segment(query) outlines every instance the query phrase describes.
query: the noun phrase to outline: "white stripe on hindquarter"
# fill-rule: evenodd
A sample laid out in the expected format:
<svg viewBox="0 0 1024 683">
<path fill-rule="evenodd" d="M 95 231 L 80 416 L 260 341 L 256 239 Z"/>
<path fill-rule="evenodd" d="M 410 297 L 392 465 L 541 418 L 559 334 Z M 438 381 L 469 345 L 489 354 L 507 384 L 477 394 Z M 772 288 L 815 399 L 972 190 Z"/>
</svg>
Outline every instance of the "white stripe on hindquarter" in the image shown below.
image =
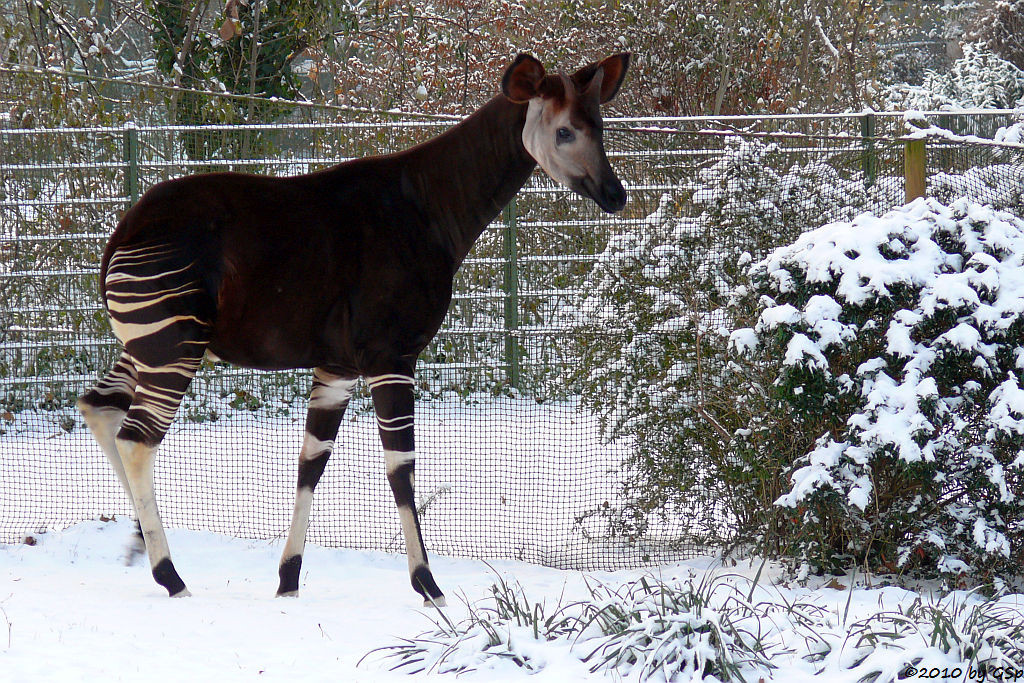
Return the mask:
<svg viewBox="0 0 1024 683">
<path fill-rule="evenodd" d="M 125 294 L 108 291 L 107 296 L 107 308 L 112 313 L 124 314 L 146 309 L 151 306 L 173 298 L 194 294 L 202 294 L 203 290 L 194 286 L 190 283 L 184 287 L 177 290 L 168 290 L 158 295 L 155 293 Z"/>
<path fill-rule="evenodd" d="M 209 327 L 208 323 L 195 316 L 172 316 L 152 323 L 138 324 L 120 320 L 111 314 L 111 325 L 117 337 L 123 342 L 131 341 L 157 333 L 166 328 L 177 323 L 187 321 L 196 323 L 204 327 Z"/>
<path fill-rule="evenodd" d="M 116 268 L 108 264 L 108 269 L 105 281 L 107 288 L 118 291 L 118 288 L 112 285 L 121 285 L 125 283 L 150 281 L 164 279 L 171 275 L 182 273 L 194 267 L 195 263 L 190 263 L 180 268 L 169 270 L 147 275 L 137 275 L 117 269 L 123 266 L 118 265 Z"/>
</svg>

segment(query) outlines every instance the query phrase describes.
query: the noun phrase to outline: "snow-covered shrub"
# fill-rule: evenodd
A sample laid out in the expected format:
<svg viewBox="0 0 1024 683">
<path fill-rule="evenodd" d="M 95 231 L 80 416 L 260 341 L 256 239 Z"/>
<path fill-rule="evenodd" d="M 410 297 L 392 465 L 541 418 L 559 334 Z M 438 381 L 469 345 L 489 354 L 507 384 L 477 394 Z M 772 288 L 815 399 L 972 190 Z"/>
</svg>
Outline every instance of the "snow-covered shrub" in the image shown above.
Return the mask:
<svg viewBox="0 0 1024 683">
<path fill-rule="evenodd" d="M 1024 69 L 1024 0 L 997 0 L 996 2 L 980 8 L 976 26 L 971 37 L 986 48 L 1002 58 L 1015 64 L 1019 68 Z"/>
<path fill-rule="evenodd" d="M 1009 159 L 1007 163 L 993 163 L 968 169 L 960 173 L 951 173 L 939 172 L 930 176 L 927 194 L 942 203 L 949 204 L 961 197 L 968 196 L 972 201 L 1019 215 L 1024 215 L 1024 182 L 1020 181 L 1024 173 L 1024 151 L 1014 151 L 1014 158 Z"/>
<path fill-rule="evenodd" d="M 808 224 L 852 217 L 879 192 L 880 183 L 867 190 L 862 180 L 844 180 L 833 166 L 819 161 L 789 167 L 775 145 L 738 137 L 729 139 L 720 158 L 701 171 L 697 181 L 677 196 L 664 195 L 658 208 L 641 227 L 612 237 L 585 283 L 588 295 L 570 315 L 576 329 L 585 402 L 600 415 L 607 438 L 630 437 L 634 442 L 625 494 L 626 510 L 602 510 L 602 515 L 613 520 L 613 530 L 634 537 L 645 529 L 647 514 L 683 505 L 694 535 L 716 543 L 761 530 L 761 513 L 781 491 L 776 484 L 764 482 L 762 462 L 740 463 L 730 443 L 733 430 L 746 424 L 746 417 L 730 413 L 734 379 L 725 373 L 727 344 L 722 332 L 734 323 L 726 305 L 737 284 L 744 280 L 744 266 L 777 245 L 793 240 Z M 733 530 L 722 528 L 722 508 L 735 523 Z M 693 217 L 692 205 L 701 212 Z"/>
<path fill-rule="evenodd" d="M 402 639 L 400 644 L 382 647 L 369 653 L 391 661 L 390 670 L 413 674 L 424 672 L 459 674 L 483 669 L 536 672 L 544 667 L 547 659 L 556 650 L 570 650 L 569 639 L 580 632 L 581 603 L 564 604 L 560 601 L 553 608 L 530 600 L 521 585 L 499 576 L 490 589 L 490 597 L 482 604 L 466 603 L 468 618 L 453 624 L 441 610 L 433 621 L 436 628 L 411 639 Z"/>
<path fill-rule="evenodd" d="M 914 136 L 923 136 L 928 140 L 937 142 L 938 169 L 958 166 L 955 162 L 948 164 L 950 145 L 955 145 L 971 160 L 968 168 L 961 170 L 934 171 L 929 174 L 926 193 L 944 204 L 949 204 L 962 197 L 968 197 L 974 202 L 1024 216 L 1024 147 L 1021 143 L 1024 132 L 1024 123 L 1016 123 L 991 130 L 977 130 L 974 134 L 962 135 L 938 126 L 930 125 L 921 117 L 914 114 L 907 117 L 906 123 Z M 979 128 L 980 119 L 969 119 L 967 128 Z"/>
<path fill-rule="evenodd" d="M 889 86 L 883 93 L 883 105 L 886 110 L 911 110 L 932 111 L 946 109 L 969 109 L 984 108 L 995 109 L 1014 108 L 1024 105 L 1024 72 L 1012 63 L 1001 58 L 981 46 L 968 43 L 963 46 L 964 56 L 954 62 L 947 72 L 928 71 L 921 86 L 913 86 L 902 83 Z"/>
<path fill-rule="evenodd" d="M 885 609 L 847 622 L 844 615 L 841 629 L 834 626 L 833 616 L 810 612 L 797 621 L 812 654 L 803 658 L 814 663 L 816 673 L 825 677 L 827 672 L 846 671 L 852 674 L 848 680 L 867 681 L 893 681 L 924 677 L 932 671 L 946 671 L 948 678 L 963 680 L 969 665 L 977 675 L 987 671 L 990 678 L 1011 679 L 1024 665 L 1024 617 L 1016 595 L 983 598 L 975 592 L 956 591 L 941 597 L 905 599 L 897 609 Z"/>
<path fill-rule="evenodd" d="M 1024 122 L 998 128 L 993 135 L 993 144 L 982 143 L 969 147 L 965 146 L 965 151 L 975 157 L 975 165 L 961 172 L 934 172 L 928 179 L 927 194 L 948 205 L 961 197 L 968 197 L 974 202 L 1010 212 L 1019 216 L 1024 216 L 1024 147 Z M 943 139 L 962 140 L 969 146 L 973 138 L 965 138 L 938 128 L 931 128 L 941 145 Z"/>
<path fill-rule="evenodd" d="M 955 578 L 965 574 L 991 582 L 1002 572 L 1020 572 L 1024 551 L 1024 219 L 962 200 L 948 206 L 928 198 L 878 217 L 866 214 L 810 232 L 751 267 L 751 285 L 732 302 L 739 310 L 755 310 L 757 321 L 730 334 L 738 362 L 731 366 L 744 395 L 770 410 L 736 433 L 735 448 L 752 459 L 793 452 L 792 443 L 810 444 L 795 460 L 778 462 L 789 488 L 775 503 L 785 515 L 780 546 L 810 569 L 830 568 L 854 558 L 874 569 L 901 571 L 917 568 Z M 786 415 L 796 431 L 782 434 L 777 427 Z"/>
</svg>

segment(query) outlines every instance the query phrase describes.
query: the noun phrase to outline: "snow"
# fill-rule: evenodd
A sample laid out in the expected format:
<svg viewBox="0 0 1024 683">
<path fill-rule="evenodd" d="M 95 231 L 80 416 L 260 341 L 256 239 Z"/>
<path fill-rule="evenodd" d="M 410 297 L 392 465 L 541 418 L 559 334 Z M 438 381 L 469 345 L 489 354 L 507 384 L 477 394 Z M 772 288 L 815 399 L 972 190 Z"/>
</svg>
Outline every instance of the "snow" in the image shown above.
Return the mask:
<svg viewBox="0 0 1024 683">
<path fill-rule="evenodd" d="M 1024 145 L 1024 121 L 1007 126 L 999 128 L 994 137 L 994 141 L 998 143 L 1011 144 L 1019 144 Z"/>
<path fill-rule="evenodd" d="M 420 607 L 419 597 L 410 589 L 404 555 L 307 546 L 298 599 L 275 598 L 276 568 L 283 541 L 245 540 L 208 532 L 175 529 L 168 532 L 173 555 L 194 596 L 170 600 L 143 566 L 124 566 L 121 554 L 134 527 L 125 519 L 110 522 L 92 521 L 39 536 L 35 545 L 0 545 L 0 664 L 5 682 L 215 680 L 219 681 L 408 680 L 408 675 L 388 670 L 395 663 L 369 652 L 434 629 L 433 611 Z M 912 661 L 920 666 L 967 667 L 967 655 L 955 645 L 946 653 L 933 643 L 926 623 L 904 640 L 903 647 L 865 647 L 854 633 L 858 624 L 884 611 L 907 610 L 917 600 L 940 607 L 981 605 L 981 597 L 961 591 L 939 599 L 926 586 L 918 592 L 894 587 L 869 587 L 861 577 L 851 586 L 850 577 L 814 579 L 808 587 L 786 583 L 772 565 L 751 585 L 760 572 L 760 561 L 725 567 L 714 557 L 699 558 L 650 570 L 582 574 L 511 561 L 492 562 L 434 557 L 431 565 L 449 600 L 446 616 L 457 624 L 468 616 L 467 603 L 477 605 L 489 598 L 491 586 L 500 579 L 520 586 L 530 601 L 543 602 L 552 613 L 555 605 L 592 598 L 588 586 L 606 586 L 608 595 L 642 575 L 680 587 L 720 582 L 703 610 L 678 614 L 677 622 L 721 623 L 740 594 L 765 613 L 761 632 L 776 669 L 745 676 L 747 680 L 855 682 L 872 670 L 883 672 L 880 681 L 890 681 Z M 508 661 L 481 657 L 479 644 L 452 656 L 475 661 L 480 668 L 456 678 L 427 673 L 428 680 L 533 681 L 607 680 L 603 672 L 594 673 L 579 659 L 602 641 L 533 640 L 530 629 L 511 627 L 512 641 L 540 670 L 531 676 Z M 1009 620 L 1024 621 L 1024 596 L 1009 594 L 995 602 Z M 746 616 L 740 628 L 756 627 Z"/>
<path fill-rule="evenodd" d="M 757 336 L 754 330 L 750 328 L 741 328 L 731 333 L 729 339 L 730 346 L 737 354 L 742 355 L 750 353 L 755 350 L 758 344 Z"/>
<path fill-rule="evenodd" d="M 783 364 L 788 365 L 806 364 L 811 367 L 827 368 L 827 361 L 817 346 L 810 338 L 803 334 L 798 333 L 793 336 L 788 345 Z"/>
</svg>

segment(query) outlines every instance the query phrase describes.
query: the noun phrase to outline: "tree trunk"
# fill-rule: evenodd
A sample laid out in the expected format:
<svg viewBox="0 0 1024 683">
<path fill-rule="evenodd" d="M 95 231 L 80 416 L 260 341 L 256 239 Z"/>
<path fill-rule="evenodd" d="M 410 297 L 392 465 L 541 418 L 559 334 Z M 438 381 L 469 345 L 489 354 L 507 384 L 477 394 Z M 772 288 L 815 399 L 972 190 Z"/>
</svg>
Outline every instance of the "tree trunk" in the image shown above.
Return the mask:
<svg viewBox="0 0 1024 683">
<path fill-rule="evenodd" d="M 209 6 L 210 0 L 203 1 L 198 0 L 191 13 L 183 40 L 182 46 L 175 59 L 175 64 L 173 84 L 174 88 L 171 93 L 170 101 L 168 107 L 168 123 L 176 124 L 177 108 L 184 71 L 185 63 L 191 52 L 193 43 L 201 20 Z"/>
<path fill-rule="evenodd" d="M 713 110 L 713 115 L 720 115 L 725 94 L 729 84 L 732 59 L 732 51 L 731 51 L 733 31 L 735 22 L 735 16 L 736 0 L 730 0 L 728 15 L 725 28 L 726 38 L 723 50 L 722 68 L 719 86 L 715 99 Z"/>
<path fill-rule="evenodd" d="M 259 0 L 253 0 L 253 32 L 250 45 L 250 80 L 248 94 L 250 98 L 247 105 L 246 123 L 252 123 L 254 118 L 257 76 L 257 62 L 259 54 L 259 37 L 261 14 L 261 6 Z M 242 159 L 248 158 L 252 140 L 253 131 L 247 128 L 243 138 Z"/>
</svg>

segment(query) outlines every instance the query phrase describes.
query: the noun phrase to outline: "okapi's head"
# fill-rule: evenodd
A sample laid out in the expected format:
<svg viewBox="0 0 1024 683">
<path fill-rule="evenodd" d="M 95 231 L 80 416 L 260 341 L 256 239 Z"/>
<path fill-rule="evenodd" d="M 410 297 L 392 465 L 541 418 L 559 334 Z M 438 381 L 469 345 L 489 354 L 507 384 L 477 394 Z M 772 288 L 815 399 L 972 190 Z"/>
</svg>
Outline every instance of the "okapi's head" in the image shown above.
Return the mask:
<svg viewBox="0 0 1024 683">
<path fill-rule="evenodd" d="M 603 145 L 603 128 L 600 105 L 610 101 L 618 91 L 629 64 L 630 54 L 622 53 L 585 67 L 570 76 L 560 72 L 556 75 L 547 75 L 542 64 L 532 56 L 521 53 L 505 73 L 502 82 L 502 93 L 513 102 L 529 104 L 522 138 L 527 150 L 544 170 L 555 180 L 582 196 L 591 197 L 605 212 L 621 211 L 626 202 L 626 192 L 610 166 Z"/>
</svg>

